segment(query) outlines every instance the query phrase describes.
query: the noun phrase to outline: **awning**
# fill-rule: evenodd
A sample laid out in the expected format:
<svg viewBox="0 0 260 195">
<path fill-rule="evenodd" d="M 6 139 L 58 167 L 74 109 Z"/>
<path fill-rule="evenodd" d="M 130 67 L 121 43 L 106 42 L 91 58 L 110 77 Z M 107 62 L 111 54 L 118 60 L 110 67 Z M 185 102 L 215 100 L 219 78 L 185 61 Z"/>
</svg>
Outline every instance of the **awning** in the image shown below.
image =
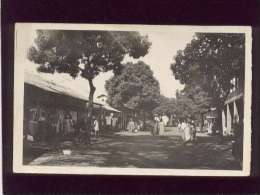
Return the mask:
<svg viewBox="0 0 260 195">
<path fill-rule="evenodd" d="M 119 113 L 122 112 L 114 108 L 107 104 L 103 104 L 103 108 L 109 111 L 117 112 Z"/>
</svg>

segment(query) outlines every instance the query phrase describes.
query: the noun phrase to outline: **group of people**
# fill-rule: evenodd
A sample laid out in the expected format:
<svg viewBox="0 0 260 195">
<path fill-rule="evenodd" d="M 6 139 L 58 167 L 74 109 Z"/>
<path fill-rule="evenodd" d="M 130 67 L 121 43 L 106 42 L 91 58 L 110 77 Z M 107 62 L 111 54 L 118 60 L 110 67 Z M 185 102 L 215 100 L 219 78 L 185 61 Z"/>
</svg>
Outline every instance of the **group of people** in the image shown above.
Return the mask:
<svg viewBox="0 0 260 195">
<path fill-rule="evenodd" d="M 159 135 L 163 135 L 165 130 L 165 126 L 167 126 L 167 125 L 169 121 L 169 120 L 168 116 L 164 114 L 162 115 L 155 114 L 154 117 L 154 123 L 155 121 L 154 128 L 152 130 L 152 135 L 154 136 Z"/>
<path fill-rule="evenodd" d="M 101 122 L 103 127 L 106 127 L 106 130 L 109 131 L 114 130 L 118 128 L 119 121 L 120 119 L 116 116 L 113 114 L 115 113 L 111 113 L 109 114 L 104 117 L 104 115 L 101 116 L 100 121 Z"/>
<path fill-rule="evenodd" d="M 194 121 L 190 119 L 182 119 L 182 120 L 178 122 L 178 130 L 181 134 L 182 136 L 182 140 L 183 138 L 184 142 L 195 141 L 196 137 L 196 125 Z"/>
<path fill-rule="evenodd" d="M 106 115 L 97 116 L 93 115 L 91 119 L 91 117 L 89 113 L 88 114 L 84 114 L 83 116 L 78 122 L 75 126 L 75 127 L 78 131 L 79 139 L 80 142 L 88 145 L 91 144 L 91 134 L 93 134 L 95 138 L 98 138 L 100 134 L 100 130 L 110 131 L 116 129 L 117 127 L 118 122 L 118 118 L 112 113 L 109 114 L 105 116 Z"/>
<path fill-rule="evenodd" d="M 127 127 L 128 132 L 131 132 L 136 133 L 142 129 L 143 128 L 143 124 L 142 121 L 138 120 L 134 120 L 133 118 L 130 118 L 128 122 Z"/>
<path fill-rule="evenodd" d="M 112 113 L 105 115 L 97 115 L 93 114 L 91 118 L 89 114 L 84 114 L 78 118 L 73 117 L 69 111 L 63 111 L 61 110 L 52 115 L 51 112 L 36 111 L 34 110 L 32 118 L 28 122 L 28 126 L 26 126 L 25 136 L 28 141 L 43 143 L 58 143 L 62 141 L 72 140 L 73 141 L 77 140 L 84 143 L 89 144 L 91 135 L 97 138 L 100 134 L 100 130 L 113 130 L 117 127 L 119 119 Z"/>
</svg>

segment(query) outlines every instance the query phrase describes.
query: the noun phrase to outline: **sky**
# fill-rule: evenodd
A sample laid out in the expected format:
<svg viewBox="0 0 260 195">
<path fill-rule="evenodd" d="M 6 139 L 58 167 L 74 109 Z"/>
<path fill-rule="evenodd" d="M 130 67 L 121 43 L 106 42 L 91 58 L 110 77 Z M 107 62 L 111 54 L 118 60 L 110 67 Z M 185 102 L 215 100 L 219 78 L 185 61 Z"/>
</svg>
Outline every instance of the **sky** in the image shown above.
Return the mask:
<svg viewBox="0 0 260 195">
<path fill-rule="evenodd" d="M 128 61 L 136 62 L 140 60 L 143 61 L 150 66 L 154 73 L 155 78 L 159 81 L 161 93 L 163 95 L 170 98 L 175 97 L 176 90 L 181 90 L 184 86 L 180 84 L 179 80 L 176 80 L 170 68 L 170 64 L 174 62 L 174 57 L 178 50 L 185 48 L 186 44 L 190 42 L 194 36 L 194 32 L 186 31 L 188 32 L 180 31 L 173 32 L 157 31 L 153 32 L 149 31 L 138 31 L 143 35 L 148 35 L 149 40 L 153 43 L 147 55 L 138 59 L 134 59 L 127 57 L 124 60 L 124 62 L 130 62 Z M 99 91 L 105 93 L 105 89 L 103 87 L 105 80 L 109 79 L 113 74 L 111 73 L 107 73 L 95 79 L 95 84 L 99 86 Z"/>
<path fill-rule="evenodd" d="M 147 55 L 143 57 L 136 60 L 128 57 L 124 58 L 124 62 L 130 61 L 135 62 L 139 60 L 143 61 L 150 66 L 154 73 L 155 78 L 159 81 L 160 86 L 161 94 L 167 97 L 175 97 L 175 90 L 181 90 L 184 86 L 180 84 L 178 80 L 175 80 L 173 73 L 170 69 L 170 65 L 174 60 L 174 55 L 176 55 L 177 51 L 185 48 L 186 44 L 190 42 L 193 38 L 194 32 L 190 31 L 177 30 L 173 31 L 159 31 L 161 30 L 153 31 L 144 31 L 138 31 L 143 35 L 147 35 L 152 45 Z M 18 39 L 20 44 L 19 51 L 20 55 L 23 59 L 21 60 L 26 64 L 25 69 L 36 72 L 36 66 L 26 58 L 26 54 L 30 46 L 33 45 L 36 35 L 35 31 L 31 32 L 29 28 L 24 38 Z M 109 79 L 113 75 L 112 71 L 107 73 L 102 73 L 94 79 L 94 83 L 97 89 L 95 93 L 95 97 L 101 94 L 107 94 L 104 87 L 105 81 Z M 57 77 L 63 77 L 65 81 L 69 84 L 77 86 L 88 87 L 88 81 L 82 78 L 71 79 L 69 75 L 63 74 Z"/>
</svg>

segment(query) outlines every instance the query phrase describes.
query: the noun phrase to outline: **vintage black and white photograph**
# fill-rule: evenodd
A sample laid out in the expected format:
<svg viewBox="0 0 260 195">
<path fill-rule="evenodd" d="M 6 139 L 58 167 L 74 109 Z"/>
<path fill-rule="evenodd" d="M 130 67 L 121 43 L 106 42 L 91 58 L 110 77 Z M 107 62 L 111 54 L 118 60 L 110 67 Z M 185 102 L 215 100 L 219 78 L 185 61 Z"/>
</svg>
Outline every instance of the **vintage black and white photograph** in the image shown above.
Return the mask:
<svg viewBox="0 0 260 195">
<path fill-rule="evenodd" d="M 250 172 L 251 148 L 251 28 L 240 26 L 185 26 L 139 25 L 60 24 L 19 23 L 15 27 L 14 103 L 14 124 L 13 171 L 19 173 L 46 173 L 107 175 L 176 175 L 199 176 L 248 176 Z"/>
</svg>

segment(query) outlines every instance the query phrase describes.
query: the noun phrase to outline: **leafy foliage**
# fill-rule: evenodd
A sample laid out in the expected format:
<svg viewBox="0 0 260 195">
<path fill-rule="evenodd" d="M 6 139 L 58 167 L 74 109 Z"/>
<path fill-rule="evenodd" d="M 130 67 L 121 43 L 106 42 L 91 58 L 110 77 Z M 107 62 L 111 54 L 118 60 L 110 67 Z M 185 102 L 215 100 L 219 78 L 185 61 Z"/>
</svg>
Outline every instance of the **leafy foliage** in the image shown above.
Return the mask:
<svg viewBox="0 0 260 195">
<path fill-rule="evenodd" d="M 177 107 L 176 100 L 175 98 L 168 98 L 162 95 L 161 95 L 159 100 L 159 104 L 153 111 L 154 114 L 162 114 L 164 113 L 169 116 L 171 115 L 175 115 L 177 111 Z"/>
<path fill-rule="evenodd" d="M 37 30 L 37 37 L 35 40 L 36 47 L 32 46 L 29 50 L 28 54 L 28 58 L 36 63 L 41 65 L 39 69 L 40 71 L 53 73 L 55 71 L 69 73 L 71 76 L 76 77 L 80 71 L 82 77 L 88 79 L 93 79 L 101 72 L 112 70 L 116 73 L 120 71 L 121 67 L 121 62 L 126 54 L 134 58 L 138 58 L 147 54 L 149 48 L 151 44 L 148 40 L 148 37 L 142 36 L 137 32 L 97 31 L 59 30 Z M 83 63 L 83 67 L 78 66 Z"/>
<path fill-rule="evenodd" d="M 238 77 L 243 80 L 244 76 L 245 48 L 245 38 L 244 34 L 235 33 L 196 33 L 196 35 L 192 41 L 186 47 L 183 51 L 178 51 L 175 57 L 175 61 L 171 66 L 171 67 L 176 79 L 180 80 L 181 83 L 193 86 L 198 85 L 210 95 L 214 100 L 220 104 L 223 103 L 230 90 L 233 86 L 230 81 L 233 77 Z"/>
<path fill-rule="evenodd" d="M 108 102 L 112 105 L 116 107 L 125 107 L 138 110 L 145 111 L 151 111 L 158 103 L 159 98 L 160 94 L 160 90 L 158 81 L 154 78 L 153 73 L 149 66 L 143 62 L 140 61 L 135 64 L 130 63 L 125 64 L 122 70 L 121 74 L 113 76 L 112 78 L 107 81 L 105 87 L 108 93 Z"/>
<path fill-rule="evenodd" d="M 192 86 L 186 85 L 184 89 L 177 96 L 177 114 L 178 118 L 184 118 L 191 117 L 191 118 L 200 120 L 200 116 L 209 111 L 211 102 L 211 99 L 206 92 L 201 89 L 201 87 L 197 86 Z"/>
<path fill-rule="evenodd" d="M 28 54 L 28 58 L 41 66 L 37 69 L 42 72 L 54 73 L 56 71 L 70 74 L 74 78 L 80 74 L 83 78 L 86 78 L 89 82 L 90 91 L 89 96 L 89 110 L 90 116 L 92 115 L 93 105 L 93 98 L 96 87 L 93 84 L 93 79 L 102 72 L 106 72 L 112 70 L 115 74 L 119 74 L 122 68 L 122 61 L 126 54 L 134 58 L 138 58 L 147 54 L 151 44 L 148 40 L 148 36 L 141 36 L 138 32 L 114 31 L 95 31 L 61 30 L 37 30 L 37 36 L 35 40 L 35 46 L 30 47 Z"/>
<path fill-rule="evenodd" d="M 245 35 L 240 33 L 196 33 L 191 43 L 187 44 L 185 49 L 178 51 L 175 57 L 175 62 L 171 64 L 171 68 L 176 79 L 178 79 L 182 84 L 186 84 L 191 92 L 193 87 L 199 86 L 206 94 L 200 95 L 211 98 L 210 105 L 216 107 L 219 117 L 217 118 L 219 129 L 221 129 L 221 111 L 225 101 L 233 85 L 230 80 L 234 78 L 239 78 L 240 82 L 244 81 L 245 48 Z M 193 99 L 196 99 L 196 93 L 192 93 Z M 201 106 L 197 107 L 201 109 Z"/>
</svg>

